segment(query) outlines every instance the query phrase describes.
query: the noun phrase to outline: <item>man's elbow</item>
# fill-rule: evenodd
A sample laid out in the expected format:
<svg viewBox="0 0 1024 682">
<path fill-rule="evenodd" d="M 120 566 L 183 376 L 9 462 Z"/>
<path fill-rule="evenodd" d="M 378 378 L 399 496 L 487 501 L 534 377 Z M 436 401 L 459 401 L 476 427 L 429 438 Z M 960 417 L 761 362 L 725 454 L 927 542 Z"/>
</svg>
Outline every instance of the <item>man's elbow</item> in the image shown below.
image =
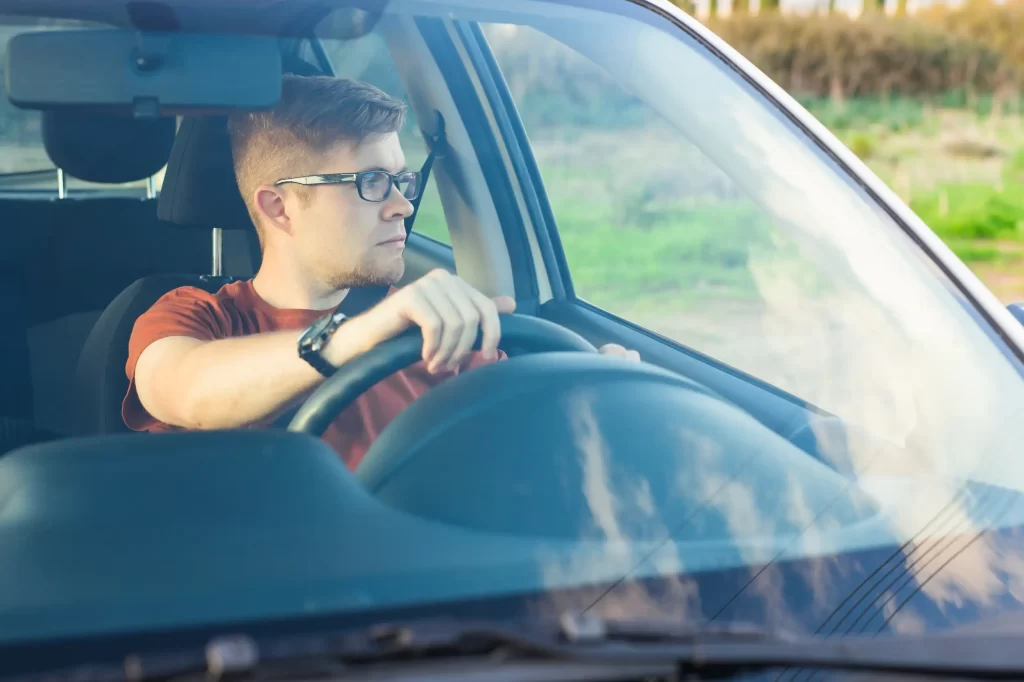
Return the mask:
<svg viewBox="0 0 1024 682">
<path fill-rule="evenodd" d="M 210 430 L 217 427 L 210 424 L 209 413 L 204 410 L 197 401 L 191 401 L 185 400 L 179 408 L 176 415 L 177 426 L 189 430 Z"/>
<path fill-rule="evenodd" d="M 202 389 L 187 364 L 193 341 L 174 338 L 158 340 L 144 350 L 136 363 L 134 381 L 136 393 L 142 406 L 153 419 L 171 426 L 192 430 L 207 428 L 207 412 L 202 403 Z"/>
<path fill-rule="evenodd" d="M 137 369 L 137 385 L 140 401 L 154 418 L 169 425 L 188 430 L 203 431 L 238 427 L 233 418 L 238 412 L 240 396 L 225 395 L 218 382 L 204 367 L 193 362 L 195 350 L 203 345 L 190 339 L 183 341 L 174 339 L 178 345 L 162 348 L 159 354 L 143 355 Z"/>
<path fill-rule="evenodd" d="M 200 430 L 204 428 L 203 411 L 198 402 L 190 396 L 188 391 L 177 388 L 161 393 L 158 388 L 152 392 L 145 389 L 150 385 L 139 379 L 136 384 L 140 403 L 152 418 L 167 425 L 191 430 Z"/>
<path fill-rule="evenodd" d="M 166 378 L 159 373 L 147 372 L 136 376 L 136 389 L 140 403 L 152 418 L 167 425 L 190 430 L 208 430 L 216 427 L 210 418 L 212 413 L 202 396 L 200 387 L 184 380 L 180 375 L 175 377 L 173 381 L 161 381 Z"/>
<path fill-rule="evenodd" d="M 266 415 L 261 414 L 250 415 L 251 406 L 247 404 L 246 395 L 240 391 L 231 391 L 217 390 L 210 384 L 203 382 L 197 382 L 187 390 L 183 390 L 178 398 L 177 412 L 181 427 L 192 430 L 210 430 L 244 428 L 260 422 Z"/>
<path fill-rule="evenodd" d="M 230 402 L 225 402 L 223 396 L 208 396 L 198 392 L 184 391 L 177 406 L 177 418 L 181 422 L 178 426 L 191 430 L 211 430 L 233 428 L 239 426 L 230 418 L 234 411 Z"/>
</svg>

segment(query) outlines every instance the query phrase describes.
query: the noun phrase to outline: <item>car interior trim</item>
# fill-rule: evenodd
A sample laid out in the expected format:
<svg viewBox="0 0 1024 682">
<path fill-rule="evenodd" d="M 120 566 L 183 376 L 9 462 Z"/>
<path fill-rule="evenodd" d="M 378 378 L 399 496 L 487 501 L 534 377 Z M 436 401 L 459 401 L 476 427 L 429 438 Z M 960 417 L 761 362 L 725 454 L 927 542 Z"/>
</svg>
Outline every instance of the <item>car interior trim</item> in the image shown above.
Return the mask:
<svg viewBox="0 0 1024 682">
<path fill-rule="evenodd" d="M 500 165 L 509 181 L 510 192 L 509 197 L 516 205 L 516 231 L 521 233 L 522 239 L 530 255 L 530 259 L 524 259 L 523 264 L 527 266 L 522 272 L 527 273 L 537 294 L 537 306 L 552 297 L 549 282 L 545 269 L 545 260 L 534 231 L 530 225 L 531 219 L 521 185 L 514 180 L 516 173 L 511 160 L 509 151 L 497 120 L 497 114 L 491 105 L 491 97 L 487 94 L 479 66 L 473 59 L 463 37 L 463 32 L 456 21 L 448 22 L 448 29 L 452 37 L 452 42 L 463 64 L 483 112 L 483 116 L 494 141 Z M 513 269 L 517 270 L 517 264 L 513 261 Z"/>
<path fill-rule="evenodd" d="M 414 231 L 408 243 L 406 273 L 399 285 L 404 285 L 435 267 L 445 267 L 454 271 L 457 263 L 459 276 L 482 291 L 494 296 L 503 295 L 515 296 L 515 279 L 509 263 L 508 245 L 501 231 L 501 223 L 479 159 L 474 152 L 468 128 L 452 94 L 448 91 L 440 66 L 414 18 L 385 15 L 378 26 L 381 35 L 388 47 L 417 118 L 422 119 L 439 111 L 446 120 L 446 138 L 449 154 L 435 163 L 432 174 L 449 230 L 450 246 L 444 246 L 450 253 L 438 260 L 432 260 L 434 255 L 443 256 L 439 251 L 427 247 Z M 422 244 L 425 249 L 416 254 Z"/>
<path fill-rule="evenodd" d="M 440 20 L 419 18 L 417 23 L 438 63 L 444 66 L 443 76 L 461 114 L 467 130 L 471 132 L 470 139 L 477 159 L 500 159 L 504 157 L 488 120 L 489 115 L 480 99 L 464 60 L 445 22 Z M 523 223 L 523 215 L 516 204 L 515 190 L 504 164 L 489 164 L 480 167 L 497 211 L 512 270 L 518 312 L 533 313 L 539 306 L 538 281 L 533 259 L 529 255 L 533 251 Z"/>
<path fill-rule="evenodd" d="M 455 25 L 466 48 L 468 56 L 476 71 L 483 91 L 493 114 L 497 133 L 507 151 L 508 159 L 529 217 L 529 224 L 523 227 L 530 232 L 543 265 L 543 273 L 538 272 L 538 276 L 544 278 L 550 291 L 550 298 L 566 298 L 563 283 L 566 271 L 559 267 L 556 253 L 552 246 L 548 220 L 553 220 L 553 215 L 546 197 L 538 194 L 538 174 L 535 162 L 531 166 L 526 157 L 529 153 L 529 146 L 524 144 L 525 132 L 522 122 L 494 56 L 479 24 L 475 22 L 457 21 Z"/>
</svg>

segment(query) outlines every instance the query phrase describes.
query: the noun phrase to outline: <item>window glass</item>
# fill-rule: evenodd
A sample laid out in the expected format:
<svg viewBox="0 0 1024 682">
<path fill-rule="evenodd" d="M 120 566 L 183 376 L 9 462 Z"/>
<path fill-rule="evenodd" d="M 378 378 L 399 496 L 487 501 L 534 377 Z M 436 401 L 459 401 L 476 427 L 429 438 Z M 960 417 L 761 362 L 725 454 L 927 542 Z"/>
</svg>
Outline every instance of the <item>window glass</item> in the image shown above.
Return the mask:
<svg viewBox="0 0 1024 682">
<path fill-rule="evenodd" d="M 1024 592 L 1022 367 L 974 307 L 897 223 L 776 107 L 694 36 L 636 2 L 445 1 L 375 3 L 396 19 L 385 34 L 392 46 L 424 43 L 436 56 L 475 56 L 473 21 L 499 21 L 536 27 L 489 26 L 488 32 L 526 119 L 581 294 L 606 310 L 608 335 L 637 339 L 631 321 L 704 351 L 830 410 L 807 409 L 698 358 L 674 364 L 723 397 L 722 401 L 662 376 L 592 371 L 573 354 L 551 354 L 532 366 L 521 357 L 491 368 L 492 391 L 465 405 L 445 398 L 488 378 L 486 367 L 430 391 L 384 429 L 355 473 L 324 449 L 292 453 L 240 439 L 235 459 L 228 434 L 211 434 L 217 461 L 154 443 L 171 435 L 138 436 L 138 457 L 83 443 L 95 462 L 21 452 L 1 457 L 0 639 L 27 675 L 139 633 L 153 652 L 169 651 L 189 669 L 205 655 L 202 640 L 181 650 L 183 631 L 259 632 L 260 650 L 317 652 L 324 642 L 358 645 L 397 615 L 412 631 L 496 623 L 546 640 L 575 612 L 666 623 L 673 629 L 736 625 L 780 634 L 893 636 L 1011 626 Z M 342 75 L 363 77 L 403 96 L 373 37 L 330 48 Z M 15 275 L 13 287 L 0 287 L 16 317 L 65 256 L 27 273 L 0 248 L 1 266 Z M 277 2 L 220 3 L 240 30 L 282 16 Z M 455 83 L 475 60 L 440 58 L 441 79 L 408 84 L 412 91 Z M 88 260 L 125 247 L 121 240 L 103 244 L 79 230 Z M 658 362 L 685 356 L 668 338 L 649 338 L 642 351 L 661 345 Z M 50 360 L 36 333 L 27 339 L 47 369 Z M 478 89 L 458 88 L 455 104 L 466 107 Z M 137 265 L 157 264 L 163 254 L 146 252 Z M 504 164 L 505 157 L 480 154 L 480 164 Z M 188 23 L 206 21 L 208 13 L 181 13 Z M 95 283 L 105 284 L 107 260 L 101 258 Z M 409 141 L 410 163 L 426 154 Z"/>
<path fill-rule="evenodd" d="M 898 443 L 920 436 L 922 412 L 960 413 L 962 386 L 1005 382 L 1019 391 L 1015 371 L 998 360 L 965 312 L 968 307 L 903 232 L 776 113 L 740 89 L 727 71 L 698 61 L 653 31 L 620 34 L 620 41 L 636 41 L 633 61 L 607 59 L 598 35 L 572 32 L 550 23 L 551 32 L 527 25 L 489 24 L 483 30 L 523 120 L 545 184 L 577 296 L 615 316 L 724 362 Z M 980 349 L 994 363 L 981 371 L 966 349 Z M 991 415 L 997 406 L 974 401 L 973 414 Z M 656 43 L 669 50 L 652 61 Z"/>
<path fill-rule="evenodd" d="M 600 67 L 549 36 L 527 26 L 488 25 L 484 30 L 523 118 L 551 203 L 576 292 L 581 299 L 665 336 L 795 390 L 799 388 L 778 373 L 771 343 L 760 343 L 764 335 L 791 330 L 766 330 L 758 326 L 772 291 L 762 285 L 780 272 L 788 285 L 823 287 L 819 270 L 797 254 L 791 239 L 719 168 L 661 116 L 623 88 Z M 799 343 L 792 335 L 785 343 Z"/>
<path fill-rule="evenodd" d="M 323 44 L 336 76 L 370 83 L 392 96 L 409 102 L 408 94 L 403 86 L 393 59 L 383 38 L 377 33 L 370 33 L 357 39 L 347 40 L 323 38 Z M 449 232 L 434 179 L 429 179 L 421 200 L 415 222 L 414 232 L 431 238 L 444 244 L 450 244 Z M 422 135 L 420 123 L 410 105 L 404 128 L 399 132 L 408 167 L 414 169 L 420 169 L 428 156 L 428 148 Z M 331 20 L 330 16 L 325 19 L 318 32 L 327 31 Z"/>
</svg>

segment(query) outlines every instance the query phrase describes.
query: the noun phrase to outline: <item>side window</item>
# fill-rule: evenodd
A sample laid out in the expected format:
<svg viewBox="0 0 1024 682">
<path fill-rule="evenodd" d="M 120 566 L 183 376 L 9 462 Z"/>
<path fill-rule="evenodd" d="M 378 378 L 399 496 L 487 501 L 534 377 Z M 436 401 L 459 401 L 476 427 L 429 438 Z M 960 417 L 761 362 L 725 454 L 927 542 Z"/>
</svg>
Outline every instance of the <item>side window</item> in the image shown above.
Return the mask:
<svg viewBox="0 0 1024 682">
<path fill-rule="evenodd" d="M 398 75 L 397 69 L 386 44 L 379 34 L 371 33 L 353 40 L 342 40 L 323 38 L 322 42 L 336 76 L 370 83 L 391 95 L 409 102 L 409 98 Z M 431 178 L 428 182 L 421 200 L 413 231 L 447 245 L 450 245 L 450 238 L 435 180 Z M 400 136 L 408 167 L 412 169 L 420 169 L 427 158 L 428 149 L 421 132 L 420 124 L 410 106 L 406 122 Z M 330 15 L 323 21 L 331 21 Z"/>
<path fill-rule="evenodd" d="M 483 29 L 522 118 L 548 193 L 577 297 L 594 306 L 786 388 L 786 378 L 777 376 L 778 363 L 760 352 L 757 341 L 764 333 L 759 312 L 775 293 L 764 283 L 798 282 L 806 273 L 784 237 L 776 231 L 769 216 L 678 130 L 616 82 L 605 70 L 549 36 L 531 27 L 493 24 Z"/>
</svg>

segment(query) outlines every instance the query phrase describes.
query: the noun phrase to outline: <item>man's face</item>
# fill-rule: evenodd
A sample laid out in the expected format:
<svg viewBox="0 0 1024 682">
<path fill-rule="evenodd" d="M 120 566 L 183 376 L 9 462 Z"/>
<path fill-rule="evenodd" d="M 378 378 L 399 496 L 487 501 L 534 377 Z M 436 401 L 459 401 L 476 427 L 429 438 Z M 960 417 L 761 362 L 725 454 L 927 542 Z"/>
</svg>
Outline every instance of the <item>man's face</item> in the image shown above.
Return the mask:
<svg viewBox="0 0 1024 682">
<path fill-rule="evenodd" d="M 312 194 L 311 201 L 305 203 L 295 196 L 289 198 L 293 245 L 301 262 L 314 274 L 317 280 L 332 288 L 393 284 L 404 274 L 405 227 L 403 220 L 414 212 L 411 204 L 394 185 L 387 199 L 378 203 L 361 199 L 355 183 L 309 187 L 306 191 Z M 313 173 L 353 173 L 370 170 L 384 170 L 395 174 L 405 170 L 405 158 L 396 132 L 365 139 L 357 148 L 347 144 L 338 145 L 324 153 L 322 164 Z"/>
</svg>

